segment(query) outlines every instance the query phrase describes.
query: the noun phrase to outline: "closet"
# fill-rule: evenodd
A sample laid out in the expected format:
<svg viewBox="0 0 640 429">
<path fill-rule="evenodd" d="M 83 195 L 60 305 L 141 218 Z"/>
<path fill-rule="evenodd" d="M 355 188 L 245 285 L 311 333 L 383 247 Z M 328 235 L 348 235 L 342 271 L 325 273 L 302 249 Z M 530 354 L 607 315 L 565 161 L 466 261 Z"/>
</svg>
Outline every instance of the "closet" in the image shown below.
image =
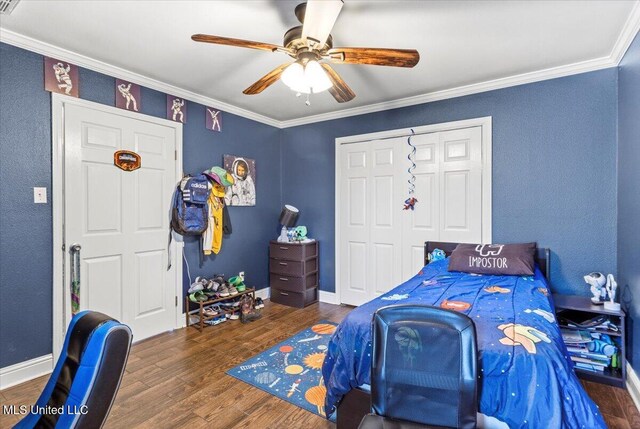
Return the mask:
<svg viewBox="0 0 640 429">
<path fill-rule="evenodd" d="M 483 206 L 490 208 L 490 195 L 483 194 L 483 163 L 483 153 L 483 132 L 482 125 L 429 133 L 417 133 L 411 137 L 411 144 L 417 148 L 413 156 L 415 183 L 416 210 L 402 210 L 408 195 L 410 174 L 407 170 L 413 163 L 407 158 L 412 149 L 407 140 L 410 135 L 361 141 L 338 143 L 337 154 L 337 221 L 337 246 L 339 297 L 341 304 L 360 305 L 382 294 L 415 275 L 423 265 L 423 249 L 425 240 L 478 243 L 491 240 L 483 235 L 483 222 L 490 222 L 490 213 L 483 213 Z"/>
</svg>

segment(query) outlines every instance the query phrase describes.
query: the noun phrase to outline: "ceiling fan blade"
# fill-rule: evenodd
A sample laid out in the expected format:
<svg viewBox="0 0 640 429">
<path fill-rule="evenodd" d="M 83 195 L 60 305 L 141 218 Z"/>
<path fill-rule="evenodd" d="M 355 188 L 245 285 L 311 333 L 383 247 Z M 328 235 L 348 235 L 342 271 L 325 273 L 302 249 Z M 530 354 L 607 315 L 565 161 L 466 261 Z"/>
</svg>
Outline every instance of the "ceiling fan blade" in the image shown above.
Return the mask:
<svg viewBox="0 0 640 429">
<path fill-rule="evenodd" d="M 275 51 L 283 48 L 277 45 L 259 42 L 211 35 L 199 34 L 195 34 L 190 37 L 193 41 L 224 45 L 240 47 L 269 51 Z"/>
<path fill-rule="evenodd" d="M 343 6 L 343 0 L 307 0 L 302 33 L 302 38 L 305 40 L 309 39 L 315 42 L 320 46 L 324 45 L 331 32 L 332 29 Z"/>
<path fill-rule="evenodd" d="M 329 78 L 333 84 L 333 87 L 329 88 L 329 91 L 334 98 L 340 103 L 348 102 L 353 99 L 356 95 L 351 89 L 330 65 L 325 63 L 321 63 L 322 67 L 326 72 Z"/>
<path fill-rule="evenodd" d="M 244 94 L 249 95 L 253 95 L 258 94 L 270 86 L 277 81 L 280 77 L 282 73 L 291 63 L 290 62 L 281 65 L 271 71 L 257 81 L 252 85 L 243 91 Z"/>
<path fill-rule="evenodd" d="M 409 49 L 364 48 L 356 48 L 350 47 L 344 48 L 340 47 L 329 50 L 327 54 L 330 60 L 337 63 L 376 65 L 399 67 L 414 67 L 419 62 L 420 56 L 417 50 Z"/>
</svg>

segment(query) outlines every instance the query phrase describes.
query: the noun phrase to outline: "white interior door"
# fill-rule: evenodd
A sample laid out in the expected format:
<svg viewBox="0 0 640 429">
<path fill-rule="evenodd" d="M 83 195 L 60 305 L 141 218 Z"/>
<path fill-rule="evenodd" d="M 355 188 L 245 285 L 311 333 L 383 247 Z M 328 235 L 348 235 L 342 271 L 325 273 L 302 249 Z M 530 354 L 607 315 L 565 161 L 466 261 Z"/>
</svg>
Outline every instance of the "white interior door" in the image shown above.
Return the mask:
<svg viewBox="0 0 640 429">
<path fill-rule="evenodd" d="M 176 319 L 176 263 L 168 270 L 167 242 L 169 227 L 169 210 L 176 177 L 176 128 L 88 107 L 70 104 L 65 107 L 64 126 L 64 207 L 65 229 L 64 240 L 67 250 L 74 243 L 81 244 L 81 272 L 80 308 L 103 312 L 130 326 L 136 341 L 174 328 Z M 141 169 L 125 172 L 114 165 L 114 152 L 118 150 L 131 150 L 141 155 Z M 66 316 L 70 319 L 70 299 L 66 299 Z M 65 286 L 68 295 L 69 272 L 67 268 Z"/>
<path fill-rule="evenodd" d="M 414 160 L 416 167 L 413 172 L 416 178 L 414 195 L 418 201 L 414 210 L 401 210 L 408 193 L 409 166 L 407 136 L 343 144 L 338 151 L 340 183 L 338 187 L 338 230 L 340 303 L 360 305 L 391 289 L 414 275 L 424 264 L 424 241 L 483 243 L 483 187 L 482 126 L 474 126 L 451 130 L 413 135 L 411 142 L 416 148 Z M 492 222 L 488 216 L 485 222 Z"/>
</svg>

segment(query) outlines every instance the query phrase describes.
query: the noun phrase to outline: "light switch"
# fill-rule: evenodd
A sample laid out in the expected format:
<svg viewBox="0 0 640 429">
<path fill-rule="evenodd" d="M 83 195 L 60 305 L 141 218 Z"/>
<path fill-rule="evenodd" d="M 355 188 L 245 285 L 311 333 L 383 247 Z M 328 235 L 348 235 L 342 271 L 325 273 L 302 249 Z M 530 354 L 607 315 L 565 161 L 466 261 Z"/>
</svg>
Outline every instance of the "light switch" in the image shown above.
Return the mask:
<svg viewBox="0 0 640 429">
<path fill-rule="evenodd" d="M 45 204 L 47 203 L 47 188 L 45 187 L 35 187 L 33 188 L 34 196 L 34 203 Z"/>
</svg>

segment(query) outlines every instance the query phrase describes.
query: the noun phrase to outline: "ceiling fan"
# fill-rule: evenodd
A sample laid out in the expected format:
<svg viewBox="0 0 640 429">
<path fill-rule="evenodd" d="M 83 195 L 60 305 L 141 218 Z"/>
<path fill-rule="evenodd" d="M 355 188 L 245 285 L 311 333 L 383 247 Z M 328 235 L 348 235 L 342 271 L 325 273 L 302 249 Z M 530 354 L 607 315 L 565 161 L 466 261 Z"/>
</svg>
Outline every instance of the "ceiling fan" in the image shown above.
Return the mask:
<svg viewBox="0 0 640 429">
<path fill-rule="evenodd" d="M 285 33 L 283 46 L 246 40 L 201 34 L 195 34 L 191 37 L 194 41 L 285 53 L 295 60 L 278 66 L 242 92 L 246 95 L 257 95 L 280 79 L 289 87 L 298 93 L 310 94 L 328 90 L 338 103 L 348 102 L 355 97 L 354 93 L 328 62 L 334 63 L 376 65 L 413 68 L 419 61 L 419 52 L 411 49 L 362 48 L 356 47 L 333 47 L 332 37 L 330 33 L 343 6 L 343 0 L 308 0 L 308 2 L 299 4 L 295 9 L 295 15 L 303 25 L 291 28 Z"/>
</svg>

